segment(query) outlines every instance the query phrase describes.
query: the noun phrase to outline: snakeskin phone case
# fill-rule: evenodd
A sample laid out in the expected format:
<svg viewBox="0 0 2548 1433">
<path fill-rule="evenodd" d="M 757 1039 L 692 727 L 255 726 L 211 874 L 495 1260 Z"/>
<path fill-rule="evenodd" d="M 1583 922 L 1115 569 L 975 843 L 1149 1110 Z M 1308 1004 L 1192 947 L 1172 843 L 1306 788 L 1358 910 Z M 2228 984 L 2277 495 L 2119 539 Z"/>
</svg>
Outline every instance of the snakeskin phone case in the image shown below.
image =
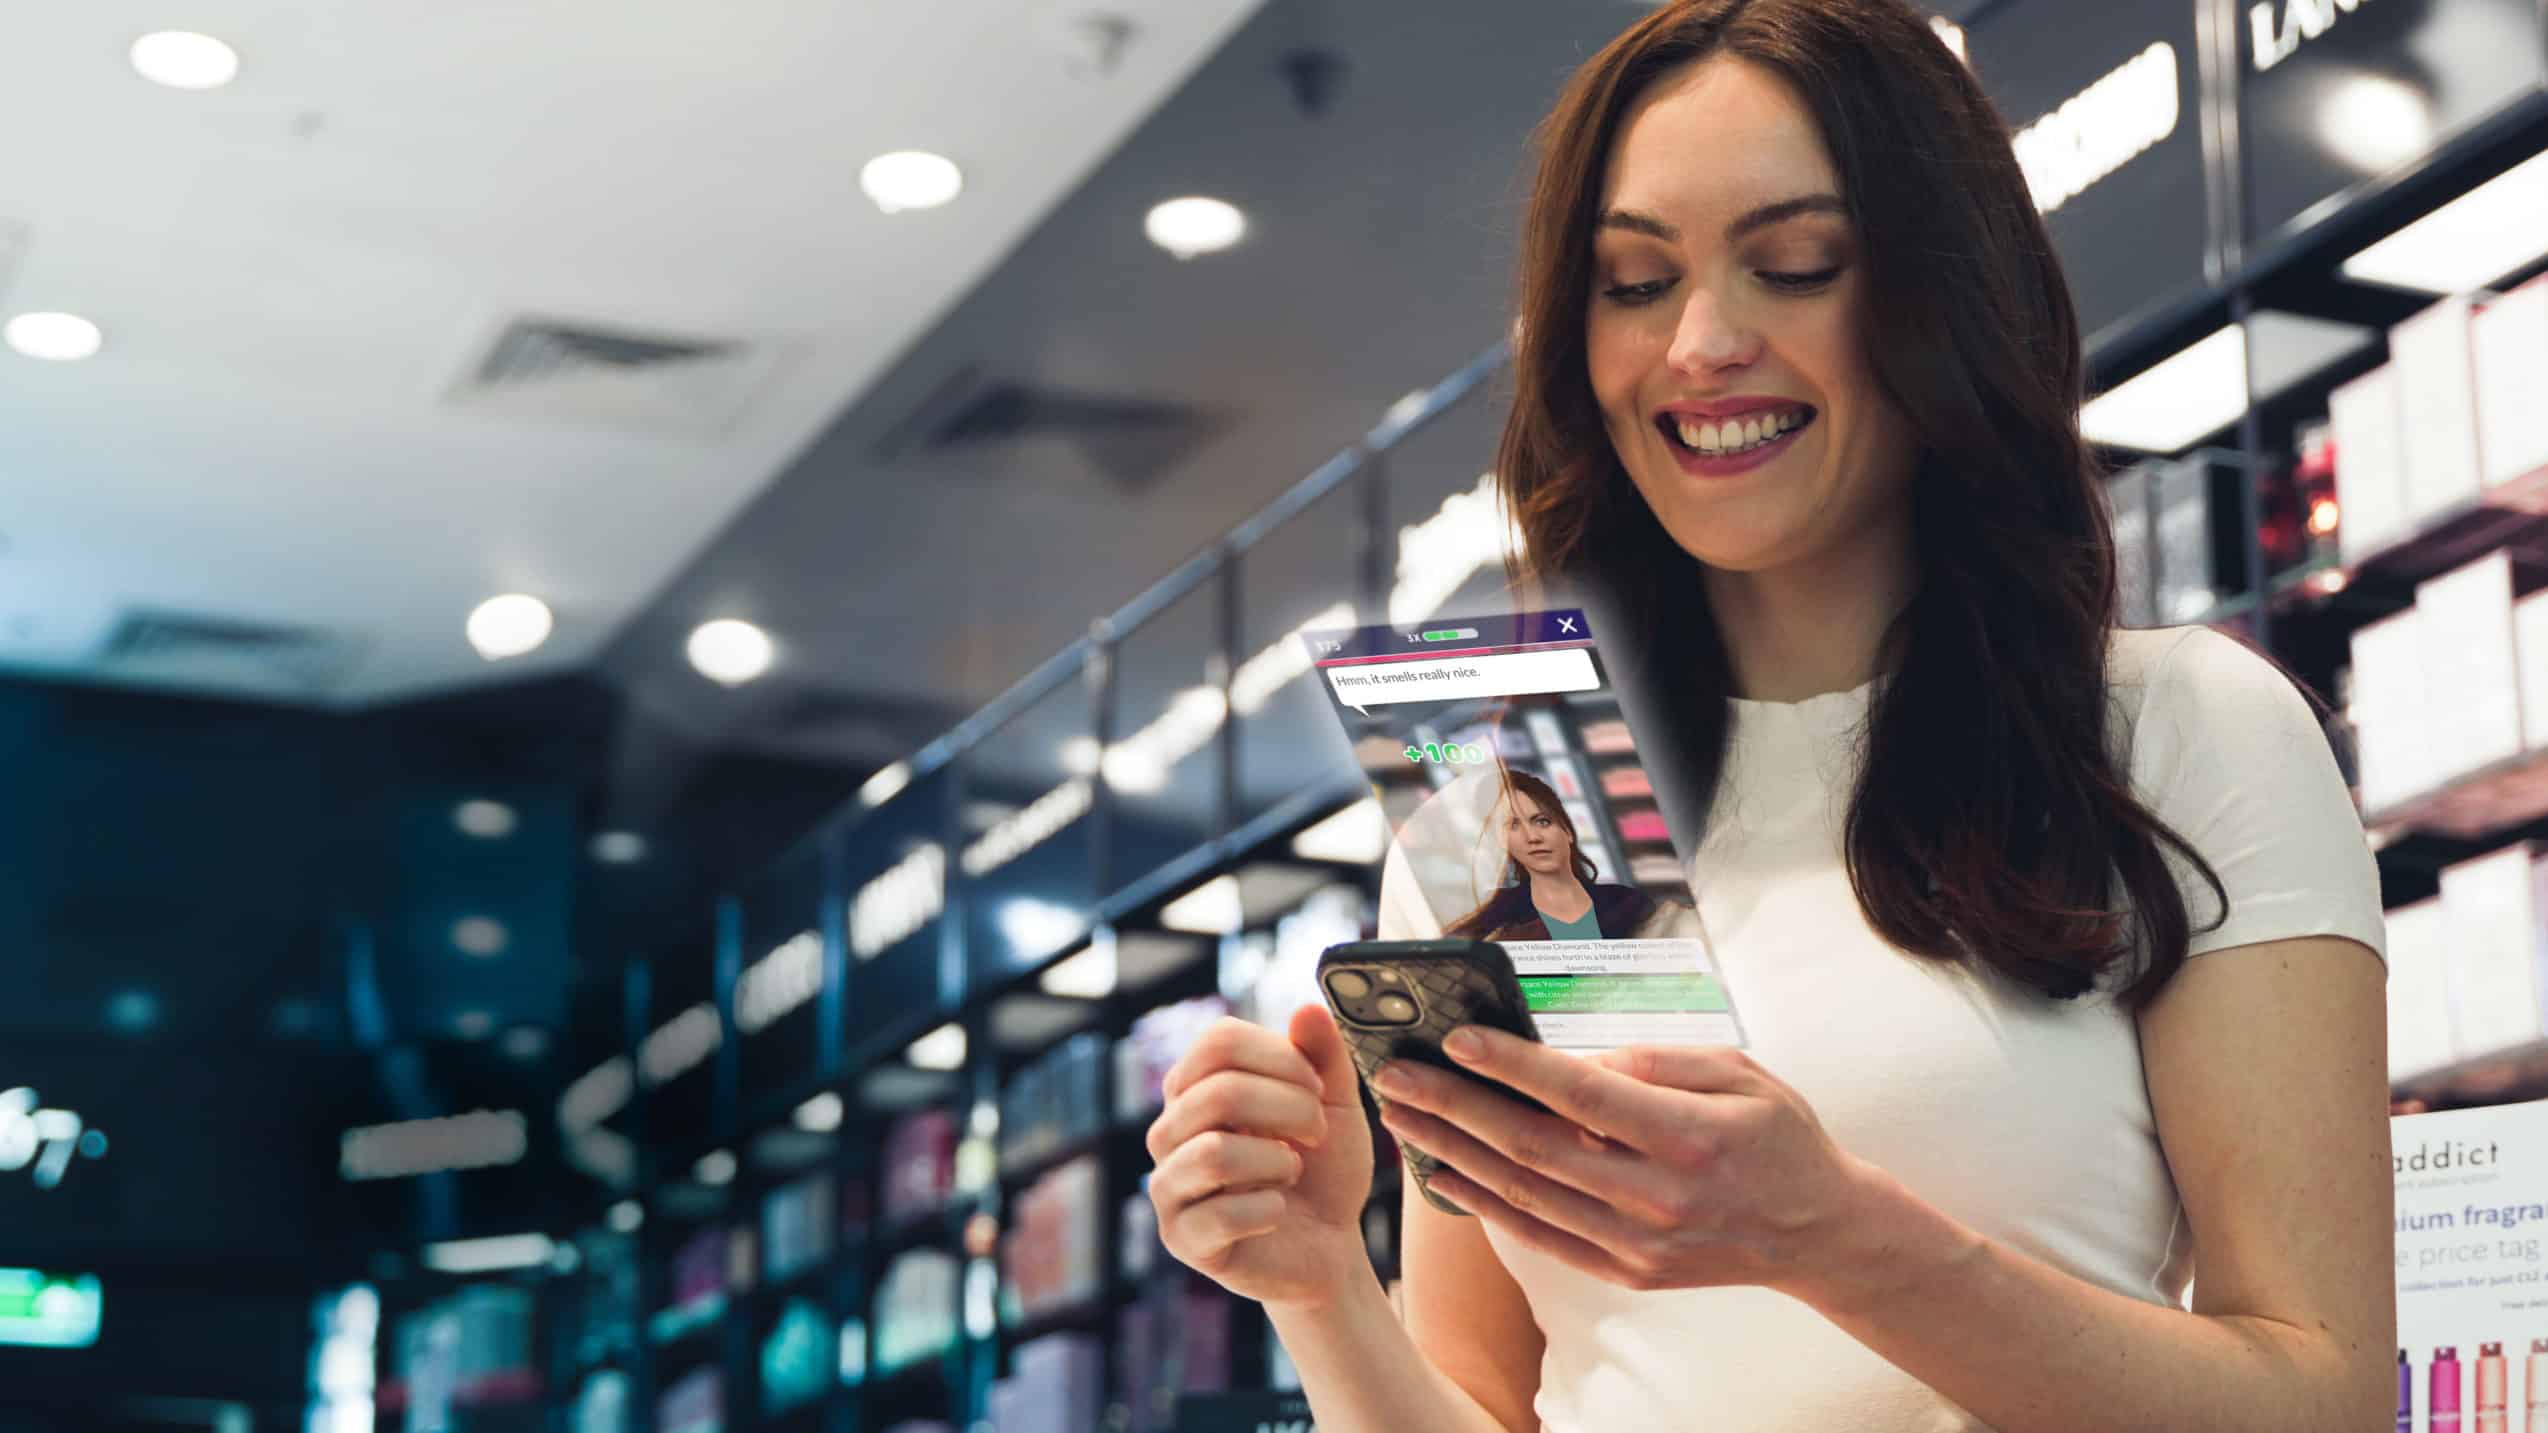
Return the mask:
<svg viewBox="0 0 2548 1433">
<path fill-rule="evenodd" d="M 1479 1025 L 1535 1041 L 1540 1038 L 1507 954 L 1495 943 L 1464 940 L 1358 942 L 1329 948 L 1319 961 L 1319 986 L 1368 1091 L 1371 1075 L 1387 1060 L 1406 1060 L 1477 1079 L 1440 1050 L 1442 1038 L 1462 1025 Z M 1405 994 L 1418 1006 L 1413 1023 L 1369 1024 L 1367 1009 L 1359 1018 L 1331 984 L 1332 975 L 1366 973 L 1376 999 Z M 1431 1191 L 1429 1181 L 1438 1161 L 1401 1146 L 1410 1175 L 1427 1202 L 1449 1214 L 1465 1216 L 1469 1213 Z M 1500 1092 L 1535 1109 L 1545 1108 L 1527 1097 L 1498 1087 Z M 1398 984 L 1379 983 L 1381 972 L 1395 973 Z"/>
</svg>

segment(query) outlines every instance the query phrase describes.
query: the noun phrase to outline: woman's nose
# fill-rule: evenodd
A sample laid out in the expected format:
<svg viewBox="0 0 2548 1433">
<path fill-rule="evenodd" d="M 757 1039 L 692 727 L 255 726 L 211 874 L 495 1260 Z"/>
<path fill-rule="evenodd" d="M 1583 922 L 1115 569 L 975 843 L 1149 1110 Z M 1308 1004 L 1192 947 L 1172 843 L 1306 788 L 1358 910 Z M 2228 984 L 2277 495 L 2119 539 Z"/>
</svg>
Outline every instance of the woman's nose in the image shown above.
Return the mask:
<svg viewBox="0 0 2548 1433">
<path fill-rule="evenodd" d="M 1762 342 L 1757 330 L 1740 319 L 1721 295 L 1710 289 L 1694 287 L 1684 306 L 1666 361 L 1677 374 L 1700 379 L 1728 369 L 1745 367 L 1757 359 Z"/>
</svg>

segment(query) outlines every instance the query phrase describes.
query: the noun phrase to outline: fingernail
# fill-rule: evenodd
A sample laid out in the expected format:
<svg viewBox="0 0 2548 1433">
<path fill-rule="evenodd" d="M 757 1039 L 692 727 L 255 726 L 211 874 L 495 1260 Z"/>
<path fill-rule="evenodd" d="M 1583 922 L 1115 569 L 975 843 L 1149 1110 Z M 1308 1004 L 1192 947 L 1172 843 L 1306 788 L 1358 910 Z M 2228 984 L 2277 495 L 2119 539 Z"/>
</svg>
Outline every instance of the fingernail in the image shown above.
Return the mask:
<svg viewBox="0 0 2548 1433">
<path fill-rule="evenodd" d="M 1384 1064 L 1375 1072 L 1372 1082 L 1374 1089 L 1385 1096 L 1403 1097 L 1413 1092 L 1413 1080 L 1396 1062 Z"/>
<path fill-rule="evenodd" d="M 1466 1063 L 1472 1063 L 1486 1055 L 1485 1042 L 1474 1031 L 1464 1028 L 1451 1034 L 1444 1042 L 1443 1050 L 1453 1058 Z"/>
</svg>

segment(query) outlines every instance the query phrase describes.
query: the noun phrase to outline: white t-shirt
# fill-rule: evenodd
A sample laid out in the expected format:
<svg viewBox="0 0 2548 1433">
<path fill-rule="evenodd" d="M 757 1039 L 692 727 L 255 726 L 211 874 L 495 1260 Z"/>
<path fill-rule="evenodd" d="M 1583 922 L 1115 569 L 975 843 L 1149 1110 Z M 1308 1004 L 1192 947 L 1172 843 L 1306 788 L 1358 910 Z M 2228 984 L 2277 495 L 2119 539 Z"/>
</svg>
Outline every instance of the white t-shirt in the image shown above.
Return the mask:
<svg viewBox="0 0 2548 1433">
<path fill-rule="evenodd" d="M 1841 838 L 1871 686 L 1791 704 L 1737 702 L 1723 791 L 1693 872 L 1701 919 L 1760 1063 L 1804 1095 L 1840 1146 L 1886 1169 L 1955 1220 L 2101 1287 L 2160 1305 L 2180 1302 L 2193 1268 L 2180 1202 L 2157 1137 L 2132 1016 L 2103 995 L 2052 1003 L 1990 974 L 1904 956 L 1869 930 L 1846 876 Z M 2231 638 L 2198 628 L 2115 633 L 2109 659 L 2114 729 L 2137 796 L 2208 859 L 2231 897 L 2227 921 L 2204 931 L 2219 910 L 2208 885 L 2180 864 L 2196 954 L 2306 934 L 2348 937 L 2386 959 L 2377 871 L 2352 802 L 2313 711 L 2279 673 Z M 1867 1349 L 1801 1302 L 1758 1288 L 1633 1293 L 1489 1234 L 1547 1338 L 1537 1411 L 1549 1433 L 1676 1428 L 1734 1433 L 1976 1433 L 1985 1426 Z M 1440 925 L 1396 873 L 1383 879 L 1382 937 L 1433 935 Z"/>
</svg>

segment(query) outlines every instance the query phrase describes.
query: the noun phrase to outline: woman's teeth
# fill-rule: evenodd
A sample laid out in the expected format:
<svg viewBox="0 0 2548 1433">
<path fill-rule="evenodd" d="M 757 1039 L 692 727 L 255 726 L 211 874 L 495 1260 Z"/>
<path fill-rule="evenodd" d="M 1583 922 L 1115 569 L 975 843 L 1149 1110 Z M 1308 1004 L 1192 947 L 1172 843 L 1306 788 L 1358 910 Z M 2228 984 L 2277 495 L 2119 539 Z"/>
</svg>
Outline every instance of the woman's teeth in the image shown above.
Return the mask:
<svg viewBox="0 0 2548 1433">
<path fill-rule="evenodd" d="M 1675 420 L 1673 425 L 1683 446 L 1706 455 L 1734 455 L 1756 448 L 1804 425 L 1809 415 L 1806 409 L 1783 411 L 1716 423 Z"/>
</svg>

